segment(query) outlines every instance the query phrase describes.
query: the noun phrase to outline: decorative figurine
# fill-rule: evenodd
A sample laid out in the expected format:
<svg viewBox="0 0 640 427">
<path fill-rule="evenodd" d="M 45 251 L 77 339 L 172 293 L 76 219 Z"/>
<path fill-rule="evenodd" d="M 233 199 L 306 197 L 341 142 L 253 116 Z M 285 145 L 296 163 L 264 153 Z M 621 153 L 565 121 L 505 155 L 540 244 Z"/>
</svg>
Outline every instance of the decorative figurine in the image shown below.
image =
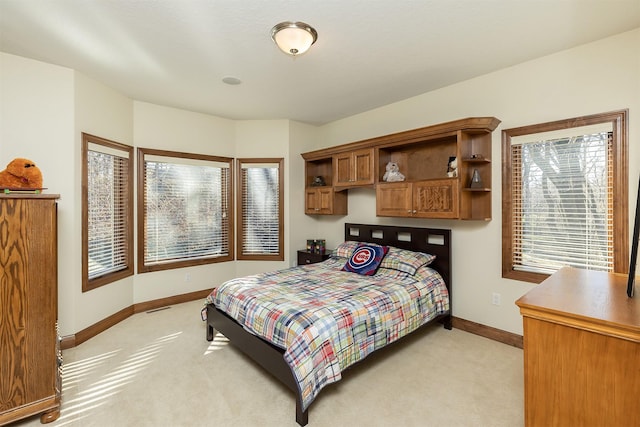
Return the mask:
<svg viewBox="0 0 640 427">
<path fill-rule="evenodd" d="M 325 186 L 326 184 L 324 178 L 321 176 L 315 176 L 313 181 L 311 185 L 314 186 Z"/>
<path fill-rule="evenodd" d="M 396 162 L 388 162 L 386 166 L 386 171 L 383 177 L 383 181 L 389 182 L 393 182 L 404 181 L 405 177 L 399 170 L 399 168 Z"/>
<path fill-rule="evenodd" d="M 457 157 L 453 156 L 450 156 L 449 159 L 447 170 L 447 176 L 450 177 L 457 177 L 458 175 L 458 170 Z"/>
<path fill-rule="evenodd" d="M 474 169 L 471 180 L 470 188 L 482 188 L 483 186 L 478 169 Z"/>
</svg>

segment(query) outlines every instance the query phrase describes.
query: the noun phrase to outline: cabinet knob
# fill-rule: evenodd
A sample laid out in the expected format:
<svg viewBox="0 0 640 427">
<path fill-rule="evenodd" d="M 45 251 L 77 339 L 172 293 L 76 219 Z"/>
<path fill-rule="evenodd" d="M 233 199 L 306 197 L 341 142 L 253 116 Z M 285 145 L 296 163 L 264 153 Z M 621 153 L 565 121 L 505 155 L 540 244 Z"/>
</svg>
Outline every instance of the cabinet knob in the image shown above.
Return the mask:
<svg viewBox="0 0 640 427">
<path fill-rule="evenodd" d="M 413 212 L 410 210 L 411 209 L 407 210 L 407 213 L 411 214 Z"/>
<path fill-rule="evenodd" d="M 413 210 L 412 213 L 415 214 L 417 213 L 417 210 Z"/>
</svg>

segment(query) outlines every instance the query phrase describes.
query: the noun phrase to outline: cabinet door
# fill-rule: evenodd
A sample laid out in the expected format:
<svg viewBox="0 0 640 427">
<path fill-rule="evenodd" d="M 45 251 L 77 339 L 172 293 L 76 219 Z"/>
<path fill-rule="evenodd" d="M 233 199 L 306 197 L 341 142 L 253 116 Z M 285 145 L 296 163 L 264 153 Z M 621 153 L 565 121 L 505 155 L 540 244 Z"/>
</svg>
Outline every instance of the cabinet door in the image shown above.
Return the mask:
<svg viewBox="0 0 640 427">
<path fill-rule="evenodd" d="M 311 214 L 315 215 L 319 214 L 328 215 L 343 215 L 347 213 L 347 196 L 346 192 L 336 193 L 332 187 L 319 187 L 315 188 L 308 188 L 305 192 L 305 214 Z"/>
<path fill-rule="evenodd" d="M 458 179 L 453 179 L 431 180 L 417 182 L 413 183 L 413 216 L 427 218 L 459 218 L 459 188 Z"/>
<path fill-rule="evenodd" d="M 325 188 L 318 188 L 317 191 L 316 202 L 317 200 L 317 213 L 324 214 L 333 214 L 334 210 L 334 193 L 333 188 L 327 187 Z"/>
<path fill-rule="evenodd" d="M 395 183 L 387 183 L 385 184 L 379 183 L 376 188 L 376 216 L 401 217 L 407 217 L 412 216 L 412 184 L 405 182 L 399 182 Z"/>
<path fill-rule="evenodd" d="M 374 164 L 373 160 L 374 158 L 373 149 L 364 149 L 353 152 L 353 185 L 366 185 L 373 184 L 374 180 L 373 174 Z"/>
<path fill-rule="evenodd" d="M 352 181 L 352 153 L 342 153 L 340 154 L 334 155 L 333 161 L 334 167 L 334 186 L 349 186 Z"/>
<path fill-rule="evenodd" d="M 333 159 L 334 167 L 334 187 L 346 187 L 365 186 L 372 185 L 374 181 L 374 177 L 373 173 L 374 167 L 374 153 L 373 149 L 368 148 L 366 149 L 358 150 L 351 152 L 342 153 L 334 155 Z"/>
<path fill-rule="evenodd" d="M 309 188 L 305 190 L 305 214 L 317 214 L 319 209 L 318 193 L 317 189 L 313 188 Z"/>
</svg>

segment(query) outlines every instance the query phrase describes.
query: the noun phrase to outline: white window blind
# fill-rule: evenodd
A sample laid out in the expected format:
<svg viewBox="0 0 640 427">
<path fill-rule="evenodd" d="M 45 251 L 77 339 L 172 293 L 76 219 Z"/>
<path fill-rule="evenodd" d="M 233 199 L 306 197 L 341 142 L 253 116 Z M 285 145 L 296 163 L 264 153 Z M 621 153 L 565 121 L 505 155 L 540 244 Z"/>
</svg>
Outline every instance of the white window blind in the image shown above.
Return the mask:
<svg viewBox="0 0 640 427">
<path fill-rule="evenodd" d="M 144 166 L 144 262 L 145 266 L 163 264 L 177 261 L 213 258 L 229 255 L 229 211 L 228 200 L 230 188 L 230 163 L 157 156 L 145 155 Z"/>
<path fill-rule="evenodd" d="M 606 271 L 613 271 L 613 208 L 612 133 L 604 131 L 567 137 L 530 141 L 513 139 L 511 149 L 514 182 L 512 198 L 513 269 L 538 273 L 552 273 L 564 266 Z"/>
<path fill-rule="evenodd" d="M 128 229 L 128 208 L 127 204 L 130 195 L 128 186 L 129 178 L 129 157 L 127 152 L 100 146 L 96 144 L 90 144 L 87 153 L 87 204 L 88 222 L 87 226 L 88 248 L 88 280 L 129 268 L 127 254 L 131 242 L 127 241 Z"/>
<path fill-rule="evenodd" d="M 242 231 L 240 247 L 241 254 L 246 256 L 257 255 L 281 255 L 281 233 L 282 221 L 281 217 L 280 170 L 279 163 L 242 163 L 240 169 L 241 205 L 240 210 L 242 214 L 240 219 L 242 223 L 240 227 Z"/>
</svg>

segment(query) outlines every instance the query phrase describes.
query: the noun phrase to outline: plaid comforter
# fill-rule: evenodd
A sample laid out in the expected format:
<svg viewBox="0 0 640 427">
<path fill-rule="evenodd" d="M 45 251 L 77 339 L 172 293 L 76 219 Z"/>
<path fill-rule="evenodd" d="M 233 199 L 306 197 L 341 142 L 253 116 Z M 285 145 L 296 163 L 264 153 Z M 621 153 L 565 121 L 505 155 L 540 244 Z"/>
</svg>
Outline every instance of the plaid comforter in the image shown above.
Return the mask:
<svg viewBox="0 0 640 427">
<path fill-rule="evenodd" d="M 302 397 L 303 411 L 307 408 L 323 387 L 340 379 L 342 370 L 364 358 L 369 354 L 411 332 L 435 317 L 449 310 L 448 292 L 440 275 L 433 270 L 425 267 L 415 276 L 389 269 L 380 269 L 373 277 L 340 271 L 346 260 L 338 258 L 331 258 L 325 262 L 259 274 L 227 281 L 212 292 L 207 301 L 226 313 L 251 332 L 284 349 L 284 358 L 295 376 Z"/>
</svg>

